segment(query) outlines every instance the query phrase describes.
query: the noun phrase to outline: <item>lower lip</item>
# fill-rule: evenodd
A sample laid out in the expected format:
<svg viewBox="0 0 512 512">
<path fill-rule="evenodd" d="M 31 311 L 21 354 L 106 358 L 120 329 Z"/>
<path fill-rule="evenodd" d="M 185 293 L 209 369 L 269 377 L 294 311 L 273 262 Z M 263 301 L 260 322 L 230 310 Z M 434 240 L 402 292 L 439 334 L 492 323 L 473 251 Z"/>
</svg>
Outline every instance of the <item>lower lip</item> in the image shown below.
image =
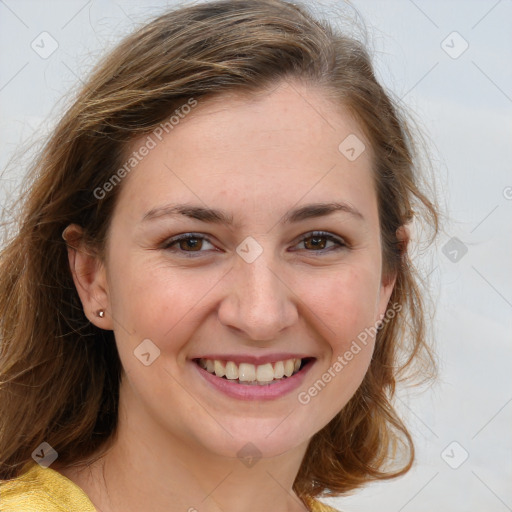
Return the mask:
<svg viewBox="0 0 512 512">
<path fill-rule="evenodd" d="M 230 397 L 242 400 L 270 400 L 279 398 L 291 392 L 299 387 L 302 383 L 310 369 L 316 360 L 312 359 L 305 364 L 301 370 L 292 376 L 267 385 L 250 385 L 242 384 L 219 377 L 208 372 L 193 361 L 190 361 L 204 380 L 215 389 Z"/>
</svg>

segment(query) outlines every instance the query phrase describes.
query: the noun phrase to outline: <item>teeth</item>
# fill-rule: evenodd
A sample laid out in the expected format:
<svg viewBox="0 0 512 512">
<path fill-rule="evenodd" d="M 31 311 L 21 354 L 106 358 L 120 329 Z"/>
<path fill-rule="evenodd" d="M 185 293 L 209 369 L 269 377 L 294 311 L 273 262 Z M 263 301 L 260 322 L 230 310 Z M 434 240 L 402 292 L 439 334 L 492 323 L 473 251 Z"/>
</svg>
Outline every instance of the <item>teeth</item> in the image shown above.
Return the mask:
<svg viewBox="0 0 512 512">
<path fill-rule="evenodd" d="M 222 361 L 215 360 L 214 363 L 214 370 L 215 374 L 219 377 L 223 377 L 226 373 L 226 369 Z"/>
<path fill-rule="evenodd" d="M 245 363 L 241 363 L 239 366 L 239 371 L 238 369 L 239 376 L 239 380 L 245 382 L 250 382 L 256 380 L 256 370 L 254 365 Z"/>
<path fill-rule="evenodd" d="M 238 369 L 237 365 L 233 362 L 232 361 L 228 361 L 226 365 L 226 378 L 230 380 L 233 380 L 238 379 Z"/>
<path fill-rule="evenodd" d="M 257 366 L 256 371 L 256 379 L 260 382 L 269 382 L 273 380 L 274 380 L 274 372 L 273 367 L 271 363 L 267 363 L 267 364 Z"/>
<path fill-rule="evenodd" d="M 288 360 L 286 360 L 284 364 L 284 372 L 287 377 L 290 377 L 293 373 L 295 365 L 294 364 L 294 360 L 290 359 Z"/>
<path fill-rule="evenodd" d="M 284 363 L 281 361 L 279 361 L 274 364 L 274 377 L 275 379 L 279 379 L 283 377 L 284 375 Z"/>
<path fill-rule="evenodd" d="M 300 369 L 302 359 L 291 359 L 256 366 L 249 363 L 241 363 L 237 365 L 232 361 L 223 362 L 219 360 L 199 359 L 198 364 L 212 374 L 214 374 L 218 377 L 225 377 L 229 380 L 238 380 L 250 384 L 255 385 L 259 384 L 263 385 L 272 381 L 281 379 L 285 376 L 290 377 Z"/>
</svg>

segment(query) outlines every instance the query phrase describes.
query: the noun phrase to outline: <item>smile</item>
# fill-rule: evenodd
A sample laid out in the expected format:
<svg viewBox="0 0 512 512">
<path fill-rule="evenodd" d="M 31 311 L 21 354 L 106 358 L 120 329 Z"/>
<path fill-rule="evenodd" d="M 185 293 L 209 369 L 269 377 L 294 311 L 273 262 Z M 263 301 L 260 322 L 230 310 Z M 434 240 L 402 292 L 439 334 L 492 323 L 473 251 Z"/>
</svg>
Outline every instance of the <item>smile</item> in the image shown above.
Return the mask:
<svg viewBox="0 0 512 512">
<path fill-rule="evenodd" d="M 310 358 L 301 359 L 297 358 L 289 359 L 257 365 L 244 362 L 238 363 L 215 359 L 208 359 L 200 358 L 194 360 L 198 365 L 209 373 L 223 379 L 231 381 L 235 383 L 249 385 L 267 385 L 279 382 L 296 374 L 307 362 Z"/>
</svg>

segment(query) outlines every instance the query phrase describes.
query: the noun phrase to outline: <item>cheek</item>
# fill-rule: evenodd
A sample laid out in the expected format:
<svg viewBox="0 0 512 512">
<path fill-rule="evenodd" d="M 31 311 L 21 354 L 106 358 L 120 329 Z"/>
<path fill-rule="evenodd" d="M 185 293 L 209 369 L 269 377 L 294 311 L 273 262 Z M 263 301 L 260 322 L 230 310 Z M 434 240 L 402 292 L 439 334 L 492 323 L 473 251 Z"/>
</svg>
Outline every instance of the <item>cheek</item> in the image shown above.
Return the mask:
<svg viewBox="0 0 512 512">
<path fill-rule="evenodd" d="M 203 317 L 201 312 L 223 277 L 222 269 L 205 272 L 198 269 L 178 267 L 172 267 L 168 264 L 160 262 L 156 263 L 146 256 L 135 255 L 116 259 L 121 263 L 111 271 L 112 288 L 110 292 L 112 313 L 120 327 L 115 337 L 121 342 L 120 351 L 132 349 L 145 338 L 152 339 L 163 352 L 179 350 L 178 341 L 188 339 L 199 326 Z"/>
<path fill-rule="evenodd" d="M 326 280 L 320 288 L 322 293 L 315 294 L 316 302 L 310 306 L 315 309 L 316 316 L 324 321 L 315 324 L 329 326 L 321 329 L 324 340 L 330 345 L 331 355 L 321 362 L 319 373 L 309 388 L 303 390 L 299 398 L 301 403 L 314 405 L 316 418 L 326 423 L 347 404 L 360 385 L 368 369 L 372 357 L 374 346 L 375 307 L 379 289 L 379 275 L 369 268 L 365 270 L 360 268 L 338 273 L 331 280 Z"/>
<path fill-rule="evenodd" d="M 336 272 L 331 272 L 320 279 L 304 279 L 301 288 L 301 298 L 311 311 L 322 322 L 317 322 L 317 326 L 322 326 L 325 337 L 330 343 L 334 352 L 345 351 L 353 339 L 357 337 L 360 332 L 374 324 L 376 307 L 379 289 L 379 277 L 375 271 L 370 268 L 347 266 Z"/>
</svg>

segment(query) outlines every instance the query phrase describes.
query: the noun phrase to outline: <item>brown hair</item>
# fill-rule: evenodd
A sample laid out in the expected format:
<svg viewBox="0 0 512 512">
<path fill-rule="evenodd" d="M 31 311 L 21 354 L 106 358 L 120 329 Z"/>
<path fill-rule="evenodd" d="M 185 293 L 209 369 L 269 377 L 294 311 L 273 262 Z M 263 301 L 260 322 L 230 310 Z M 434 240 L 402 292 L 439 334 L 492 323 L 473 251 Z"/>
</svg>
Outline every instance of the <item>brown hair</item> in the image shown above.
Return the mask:
<svg viewBox="0 0 512 512">
<path fill-rule="evenodd" d="M 92 192 L 105 184 L 122 164 L 127 144 L 150 131 L 191 98 L 207 98 L 227 92 L 255 93 L 290 78 L 321 88 L 331 100 L 351 110 L 371 144 L 381 227 L 384 272 L 398 275 L 390 301 L 402 309 L 378 331 L 373 359 L 361 386 L 340 413 L 312 438 L 293 487 L 304 500 L 326 493 L 337 496 L 372 480 L 395 477 L 408 471 L 414 459 L 413 439 L 391 405 L 396 383 L 406 369 L 434 369 L 434 362 L 426 341 L 424 301 L 419 279 L 395 232 L 415 215 L 438 233 L 438 210 L 424 193 L 417 167 L 417 153 L 406 119 L 375 78 L 366 46 L 312 16 L 306 9 L 278 0 L 225 0 L 196 5 L 165 13 L 126 38 L 99 64 L 55 130 L 27 178 L 17 226 L 0 255 L 0 478 L 7 479 L 20 475 L 37 445 L 46 440 L 58 453 L 60 463 L 75 464 L 106 448 L 116 432 L 119 383 L 122 370 L 112 331 L 100 330 L 86 319 L 71 276 L 62 231 L 70 222 L 82 225 L 86 242 L 103 256 L 108 227 L 122 183 L 98 201 Z M 411 364 L 424 361 L 422 368 Z M 398 451 L 406 456 L 398 460 Z"/>
</svg>

